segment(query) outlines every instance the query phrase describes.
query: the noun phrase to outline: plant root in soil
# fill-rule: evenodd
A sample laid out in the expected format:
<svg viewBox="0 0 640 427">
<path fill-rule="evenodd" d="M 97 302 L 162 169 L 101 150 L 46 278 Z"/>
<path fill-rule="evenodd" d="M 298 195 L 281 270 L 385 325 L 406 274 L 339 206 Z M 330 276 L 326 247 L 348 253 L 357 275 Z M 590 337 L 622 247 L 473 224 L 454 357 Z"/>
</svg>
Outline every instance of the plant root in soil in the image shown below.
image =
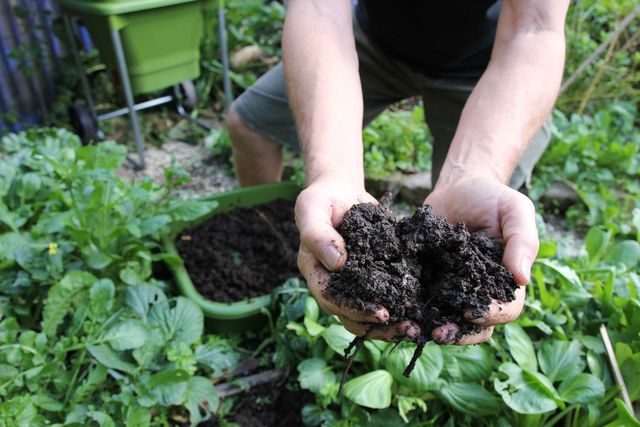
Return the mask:
<svg viewBox="0 0 640 427">
<path fill-rule="evenodd" d="M 378 204 L 367 203 L 355 205 L 346 213 L 338 230 L 345 240 L 348 256 L 345 266 L 338 272 L 333 273 L 325 292 L 339 304 L 362 310 L 371 310 L 371 303 L 384 306 L 389 312 L 389 324 L 410 319 L 420 326 L 422 334 L 414 340 L 418 345 L 414 355 L 404 374 L 409 376 L 426 343 L 430 340 L 432 331 L 439 326 L 452 323 L 460 327 L 454 336 L 448 337 L 452 343 L 467 334 L 479 332 L 481 328 L 465 319 L 464 312 L 470 312 L 478 318 L 486 313 L 492 300 L 503 302 L 514 301 L 517 287 L 512 274 L 502 265 L 503 248 L 500 242 L 492 238 L 484 231 L 470 232 L 464 223 L 450 224 L 442 217 L 433 215 L 428 204 L 418 208 L 412 216 L 397 220 L 390 209 L 391 195 L 387 193 Z M 356 347 L 361 336 L 353 340 Z"/>
</svg>

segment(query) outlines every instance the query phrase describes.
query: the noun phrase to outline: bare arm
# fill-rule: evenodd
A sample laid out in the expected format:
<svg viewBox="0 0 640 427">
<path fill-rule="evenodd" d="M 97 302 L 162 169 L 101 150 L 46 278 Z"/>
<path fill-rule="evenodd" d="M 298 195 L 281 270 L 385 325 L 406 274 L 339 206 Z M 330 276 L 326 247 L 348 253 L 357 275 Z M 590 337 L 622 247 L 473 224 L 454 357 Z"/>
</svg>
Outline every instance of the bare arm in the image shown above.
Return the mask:
<svg viewBox="0 0 640 427">
<path fill-rule="evenodd" d="M 348 175 L 352 180 L 362 183 L 363 177 L 361 131 L 363 111 L 363 101 L 351 17 L 351 5 L 349 0 L 293 0 L 289 2 L 283 37 L 283 57 L 289 98 L 296 121 L 304 151 L 306 172 L 310 183 L 327 174 Z"/>
<path fill-rule="evenodd" d="M 438 183 L 444 186 L 458 177 L 469 173 L 494 176 L 502 182 L 508 180 L 527 144 L 535 134 L 551 110 L 558 94 L 563 71 L 565 50 L 564 21 L 570 0 L 504 0 L 502 7 L 492 56 L 489 66 L 473 91 L 464 108 L 457 131 L 453 140 Z"/>
</svg>

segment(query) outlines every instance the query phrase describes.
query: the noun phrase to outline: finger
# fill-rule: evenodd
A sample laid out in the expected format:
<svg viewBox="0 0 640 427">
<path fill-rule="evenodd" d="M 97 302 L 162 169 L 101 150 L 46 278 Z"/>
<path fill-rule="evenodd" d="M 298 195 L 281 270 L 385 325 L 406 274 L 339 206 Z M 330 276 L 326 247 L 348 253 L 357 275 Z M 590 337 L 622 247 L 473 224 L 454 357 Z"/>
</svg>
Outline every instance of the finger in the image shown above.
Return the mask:
<svg viewBox="0 0 640 427">
<path fill-rule="evenodd" d="M 532 262 L 536 258 L 539 246 L 538 236 L 535 219 L 535 207 L 529 198 L 514 190 L 509 189 L 502 196 L 499 204 L 502 233 L 505 244 L 505 249 L 503 259 L 504 264 L 513 274 L 516 282 L 520 285 L 525 285 L 529 283 Z"/>
<path fill-rule="evenodd" d="M 356 335 L 361 336 L 367 334 L 367 338 L 393 342 L 404 340 L 414 340 L 421 334 L 421 330 L 419 326 L 413 322 L 409 320 L 398 322 L 391 325 L 380 327 L 375 324 L 357 322 L 349 319 L 341 317 L 340 319 L 347 330 Z"/>
<path fill-rule="evenodd" d="M 482 328 L 480 332 L 472 334 L 468 334 L 458 338 L 460 330 L 459 326 L 453 323 L 448 323 L 435 328 L 432 332 L 432 339 L 439 344 L 446 344 L 465 345 L 478 344 L 488 340 L 492 335 L 494 327 L 492 326 L 486 328 Z"/>
<path fill-rule="evenodd" d="M 340 269 L 346 261 L 345 241 L 335 229 L 332 220 L 333 208 L 330 202 L 321 194 L 303 191 L 298 198 L 295 206 L 296 222 L 300 233 L 301 243 L 330 271 L 335 271 Z"/>
<path fill-rule="evenodd" d="M 477 312 L 469 311 L 465 312 L 465 318 L 471 322 L 483 326 L 487 326 L 512 322 L 519 316 L 524 306 L 526 291 L 526 286 L 518 286 L 515 292 L 515 300 L 506 303 L 493 300 L 490 305 L 487 312 L 480 317 L 477 316 Z"/>
<path fill-rule="evenodd" d="M 370 323 L 386 323 L 389 318 L 389 313 L 384 307 L 374 304 L 367 305 L 366 310 L 361 310 L 336 304 L 331 297 L 327 295 L 325 291 L 330 279 L 330 274 L 307 249 L 301 246 L 298 255 L 298 266 L 305 279 L 312 294 L 313 294 L 322 310 L 330 314 L 334 314 L 361 322 Z"/>
</svg>

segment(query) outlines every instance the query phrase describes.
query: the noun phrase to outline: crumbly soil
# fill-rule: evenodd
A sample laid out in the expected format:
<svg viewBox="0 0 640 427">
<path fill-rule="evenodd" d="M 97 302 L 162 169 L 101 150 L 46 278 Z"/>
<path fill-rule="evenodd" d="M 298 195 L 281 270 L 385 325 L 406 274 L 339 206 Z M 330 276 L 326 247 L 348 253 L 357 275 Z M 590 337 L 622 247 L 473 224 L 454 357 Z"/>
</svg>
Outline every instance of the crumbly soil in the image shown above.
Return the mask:
<svg viewBox="0 0 640 427">
<path fill-rule="evenodd" d="M 432 215 L 430 206 L 422 206 L 412 215 L 398 220 L 390 209 L 391 195 L 383 197 L 378 205 L 367 203 L 353 206 L 346 214 L 338 230 L 345 240 L 348 257 L 345 267 L 333 275 L 326 291 L 337 300 L 362 310 L 372 309 L 370 303 L 380 304 L 389 310 L 391 323 L 409 318 L 421 326 L 423 336 L 416 341 L 423 343 L 431 338 L 432 329 L 452 321 L 460 327 L 456 340 L 465 334 L 478 331 L 478 327 L 464 319 L 463 314 L 470 309 L 478 317 L 486 312 L 492 299 L 504 302 L 512 301 L 517 287 L 512 274 L 501 264 L 503 250 L 500 242 L 491 238 L 484 232 L 469 232 L 464 222 L 452 226 L 442 217 Z"/>
<path fill-rule="evenodd" d="M 176 246 L 193 283 L 200 293 L 208 299 L 224 302 L 234 302 L 244 299 L 268 294 L 288 279 L 299 275 L 296 259 L 299 242 L 299 237 L 294 217 L 294 202 L 280 199 L 269 203 L 247 208 L 240 207 L 223 214 L 216 215 L 198 227 L 184 231 L 177 237 Z"/>
<path fill-rule="evenodd" d="M 253 388 L 239 399 L 234 405 L 231 415 L 225 417 L 227 422 L 232 422 L 241 427 L 300 427 L 304 426 L 301 415 L 302 408 L 307 404 L 315 402 L 315 396 L 311 392 L 304 390 L 291 390 L 284 384 L 265 384 Z M 219 421 L 215 418 L 202 424 L 205 427 L 216 427 L 220 425 Z"/>
</svg>

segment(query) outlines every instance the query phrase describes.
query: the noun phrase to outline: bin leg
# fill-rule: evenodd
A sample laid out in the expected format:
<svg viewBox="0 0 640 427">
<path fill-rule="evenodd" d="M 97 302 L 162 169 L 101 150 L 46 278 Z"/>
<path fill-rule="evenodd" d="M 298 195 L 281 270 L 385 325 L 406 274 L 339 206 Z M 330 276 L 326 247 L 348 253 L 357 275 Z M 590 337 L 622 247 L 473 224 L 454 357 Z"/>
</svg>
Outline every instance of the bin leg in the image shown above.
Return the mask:
<svg viewBox="0 0 640 427">
<path fill-rule="evenodd" d="M 111 31 L 111 36 L 113 43 L 120 76 L 123 87 L 131 125 L 134 135 L 137 153 L 140 161 L 135 161 L 129 157 L 129 160 L 137 170 L 141 170 L 145 168 L 144 147 L 137 114 L 135 107 L 134 99 L 123 48 L 119 30 L 116 29 Z"/>
<path fill-rule="evenodd" d="M 95 105 L 91 92 L 90 84 L 84 70 L 73 30 L 73 24 L 69 16 L 63 15 L 64 24 L 68 37 L 72 55 L 78 72 L 82 90 L 95 128 L 97 131 L 98 138 L 103 139 L 104 135 L 101 131 L 99 127 Z"/>
<path fill-rule="evenodd" d="M 233 101 L 233 96 L 231 87 L 229 58 L 228 53 L 228 47 L 225 10 L 222 1 L 218 9 L 219 36 L 220 40 L 221 57 L 223 65 L 223 81 L 225 96 L 225 104 L 227 111 Z"/>
</svg>

